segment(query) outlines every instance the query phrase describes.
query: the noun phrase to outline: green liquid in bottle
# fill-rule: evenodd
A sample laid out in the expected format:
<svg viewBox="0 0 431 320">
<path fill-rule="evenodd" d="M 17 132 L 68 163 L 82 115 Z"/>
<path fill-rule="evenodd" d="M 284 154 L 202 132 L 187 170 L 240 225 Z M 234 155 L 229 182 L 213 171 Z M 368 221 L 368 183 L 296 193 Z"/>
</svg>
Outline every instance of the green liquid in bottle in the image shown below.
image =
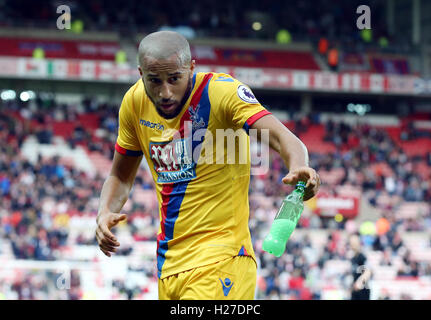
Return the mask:
<svg viewBox="0 0 431 320">
<path fill-rule="evenodd" d="M 265 239 L 263 243 L 263 250 L 276 256 L 277 257 L 281 256 L 285 250 L 287 241 L 290 236 L 295 228 L 296 227 L 296 223 L 290 220 L 284 219 L 275 219 L 271 227 L 271 231 Z"/>
<path fill-rule="evenodd" d="M 305 183 L 300 181 L 297 185 L 295 190 L 285 198 L 272 224 L 270 232 L 265 239 L 262 246 L 263 250 L 276 256 L 276 257 L 280 257 L 285 250 L 287 241 L 296 227 L 298 221 L 303 210 L 303 199 Z"/>
</svg>

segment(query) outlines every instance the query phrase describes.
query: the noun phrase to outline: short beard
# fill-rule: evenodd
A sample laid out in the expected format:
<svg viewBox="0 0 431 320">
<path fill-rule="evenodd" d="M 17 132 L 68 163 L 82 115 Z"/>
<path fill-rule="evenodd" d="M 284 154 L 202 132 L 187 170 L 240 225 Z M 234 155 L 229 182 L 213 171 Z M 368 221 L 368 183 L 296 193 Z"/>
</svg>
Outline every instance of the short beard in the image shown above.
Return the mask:
<svg viewBox="0 0 431 320">
<path fill-rule="evenodd" d="M 171 114 L 167 114 L 157 107 L 156 102 L 151 97 L 148 92 L 146 86 L 145 88 L 145 83 L 142 78 L 142 80 L 144 84 L 145 91 L 148 97 L 152 102 L 158 114 L 162 117 L 166 119 L 172 119 L 178 116 L 181 112 L 191 93 L 192 89 L 192 84 L 191 77 L 190 79 L 189 77 L 186 91 L 179 105 L 175 111 Z"/>
</svg>

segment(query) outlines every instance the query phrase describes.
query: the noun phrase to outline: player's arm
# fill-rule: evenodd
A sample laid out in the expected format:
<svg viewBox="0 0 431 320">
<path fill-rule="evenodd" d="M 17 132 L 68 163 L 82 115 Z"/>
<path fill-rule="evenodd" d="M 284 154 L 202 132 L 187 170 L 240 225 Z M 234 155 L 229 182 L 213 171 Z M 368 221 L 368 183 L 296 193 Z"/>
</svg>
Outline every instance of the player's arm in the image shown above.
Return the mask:
<svg viewBox="0 0 431 320">
<path fill-rule="evenodd" d="M 97 219 L 97 224 L 96 237 L 102 252 L 109 257 L 111 256 L 110 252 L 116 252 L 116 248 L 120 245 L 115 237 L 110 230 L 113 227 L 119 222 L 126 219 L 126 215 L 120 212 L 127 200 L 135 179 L 142 157 L 131 156 L 123 155 L 115 150 L 111 171 L 102 188 Z"/>
<path fill-rule="evenodd" d="M 143 155 L 136 131 L 137 118 L 133 108 L 134 93 L 139 82 L 138 82 L 128 90 L 125 95 L 120 106 L 118 119 L 119 119 L 118 135 L 115 147 L 115 151 L 111 171 L 102 188 L 99 204 L 97 219 L 96 237 L 102 252 L 110 258 L 112 252 L 116 252 L 116 248 L 120 245 L 110 229 L 127 217 L 125 214 L 119 214 L 127 200 Z"/>
<path fill-rule="evenodd" d="M 250 129 L 257 129 L 257 135 L 260 141 L 261 140 L 262 134 L 262 130 L 268 130 L 269 136 L 269 146 L 274 150 L 279 153 L 288 169 L 289 169 L 289 173 L 281 180 L 286 184 L 295 184 L 299 181 L 306 181 L 306 187 L 304 197 L 304 202 L 317 194 L 320 184 L 320 178 L 316 171 L 309 167 L 309 161 L 308 152 L 304 144 L 286 127 L 275 117 L 271 114 L 262 117 L 257 120 L 251 125 Z"/>
</svg>

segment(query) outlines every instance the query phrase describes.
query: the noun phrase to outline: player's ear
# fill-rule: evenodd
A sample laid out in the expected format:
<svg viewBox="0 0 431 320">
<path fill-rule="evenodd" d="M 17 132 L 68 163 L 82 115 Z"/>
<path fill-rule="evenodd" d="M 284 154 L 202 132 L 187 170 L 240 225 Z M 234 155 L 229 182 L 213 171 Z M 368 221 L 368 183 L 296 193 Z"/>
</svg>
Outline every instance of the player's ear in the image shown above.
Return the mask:
<svg viewBox="0 0 431 320">
<path fill-rule="evenodd" d="M 191 60 L 190 67 L 191 76 L 193 76 L 195 68 L 195 64 L 196 64 L 195 60 Z"/>
<path fill-rule="evenodd" d="M 138 67 L 139 72 L 142 78 L 143 74 L 142 70 L 140 66 L 138 66 Z"/>
</svg>

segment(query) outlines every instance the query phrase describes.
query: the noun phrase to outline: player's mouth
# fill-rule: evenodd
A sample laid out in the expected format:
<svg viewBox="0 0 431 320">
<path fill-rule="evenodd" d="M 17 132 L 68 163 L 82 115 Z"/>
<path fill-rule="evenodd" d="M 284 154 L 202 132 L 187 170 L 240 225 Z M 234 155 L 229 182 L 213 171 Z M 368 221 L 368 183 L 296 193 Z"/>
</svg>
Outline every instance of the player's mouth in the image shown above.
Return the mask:
<svg viewBox="0 0 431 320">
<path fill-rule="evenodd" d="M 172 103 L 168 104 L 160 104 L 160 106 L 163 111 L 168 113 L 174 110 L 176 106 L 176 103 Z"/>
</svg>

